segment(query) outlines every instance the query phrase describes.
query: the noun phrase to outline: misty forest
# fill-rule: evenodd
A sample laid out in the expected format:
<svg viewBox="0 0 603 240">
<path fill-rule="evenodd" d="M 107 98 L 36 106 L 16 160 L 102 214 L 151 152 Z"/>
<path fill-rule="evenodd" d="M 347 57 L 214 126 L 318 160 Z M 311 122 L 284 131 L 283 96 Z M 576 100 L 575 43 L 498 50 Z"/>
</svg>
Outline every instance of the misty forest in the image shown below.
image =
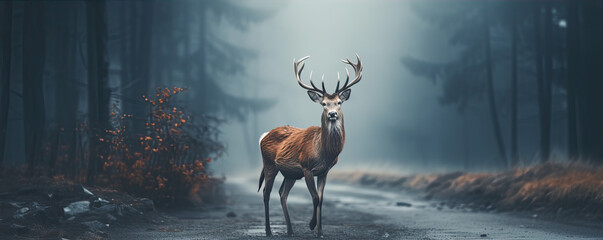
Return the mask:
<svg viewBox="0 0 603 240">
<path fill-rule="evenodd" d="M 603 61 L 603 1 L 389 1 L 331 0 L 327 1 L 141 0 L 22 1 L 0 0 L 0 239 L 248 239 L 272 235 L 278 239 L 292 234 L 300 238 L 359 239 L 393 238 L 398 239 L 558 239 L 603 237 Z"/>
</svg>

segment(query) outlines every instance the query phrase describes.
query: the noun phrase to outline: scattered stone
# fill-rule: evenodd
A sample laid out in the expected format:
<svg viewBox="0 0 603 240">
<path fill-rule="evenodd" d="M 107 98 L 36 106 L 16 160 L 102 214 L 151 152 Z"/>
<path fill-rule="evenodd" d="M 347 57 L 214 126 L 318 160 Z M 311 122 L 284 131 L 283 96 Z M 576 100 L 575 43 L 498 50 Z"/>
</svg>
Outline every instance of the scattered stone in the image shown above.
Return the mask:
<svg viewBox="0 0 603 240">
<path fill-rule="evenodd" d="M 234 212 L 230 211 L 232 212 L 228 212 L 226 216 L 230 218 L 233 218 L 237 216 Z"/>
<path fill-rule="evenodd" d="M 83 213 L 88 212 L 90 209 L 90 202 L 86 200 L 85 201 L 81 201 L 73 202 L 63 209 L 66 216 L 74 216 Z"/>
<path fill-rule="evenodd" d="M 14 214 L 12 218 L 16 220 L 24 220 L 24 214 L 20 214 L 16 213 L 18 214 Z"/>
<path fill-rule="evenodd" d="M 532 216 L 533 218 L 537 218 L 538 216 L 538 214 L 533 214 Z"/>
<path fill-rule="evenodd" d="M 130 214 L 134 214 L 134 213 L 142 215 L 143 213 L 130 206 L 126 205 L 118 205 L 116 211 L 119 216 L 129 215 Z"/>
<path fill-rule="evenodd" d="M 480 237 L 487 237 L 489 235 L 485 234 L 481 234 Z"/>
<path fill-rule="evenodd" d="M 24 203 L 10 202 L 9 203 L 10 205 L 16 208 L 22 208 L 22 206 L 23 205 L 20 205 Z"/>
<path fill-rule="evenodd" d="M 113 204 L 108 204 L 101 207 L 94 209 L 94 212 L 101 214 L 105 214 L 112 213 L 116 212 L 117 208 L 117 206 Z"/>
<path fill-rule="evenodd" d="M 109 204 L 110 202 L 106 200 L 99 197 L 94 197 L 91 203 L 91 207 L 98 208 L 105 205 Z"/>
<path fill-rule="evenodd" d="M 412 204 L 404 202 L 398 202 L 397 201 L 396 206 L 403 207 L 411 207 L 412 205 Z"/>
<path fill-rule="evenodd" d="M 21 208 L 15 212 L 18 213 L 23 214 L 29 211 L 29 208 L 28 207 L 25 207 Z"/>
<path fill-rule="evenodd" d="M 84 193 L 85 193 L 90 196 L 94 196 L 94 194 L 83 186 L 82 184 L 81 187 Z"/>
</svg>

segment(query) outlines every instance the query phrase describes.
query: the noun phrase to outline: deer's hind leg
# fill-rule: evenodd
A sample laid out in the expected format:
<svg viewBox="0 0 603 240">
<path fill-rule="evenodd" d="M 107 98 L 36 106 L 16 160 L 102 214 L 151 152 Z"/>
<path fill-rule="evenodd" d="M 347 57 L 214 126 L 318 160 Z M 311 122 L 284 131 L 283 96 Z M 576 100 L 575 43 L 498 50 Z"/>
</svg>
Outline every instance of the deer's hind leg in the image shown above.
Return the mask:
<svg viewBox="0 0 603 240">
<path fill-rule="evenodd" d="M 270 228 L 269 205 L 270 195 L 273 185 L 273 184 L 278 173 L 278 171 L 274 166 L 270 167 L 264 167 L 265 183 L 263 192 L 263 196 L 265 211 L 265 227 L 266 235 L 268 236 L 272 236 L 271 228 Z"/>
<path fill-rule="evenodd" d="M 293 232 L 288 211 L 287 202 L 287 198 L 289 193 L 291 189 L 294 185 L 297 179 L 285 178 L 282 184 L 279 192 L 281 201 L 281 203 L 284 214 L 287 227 L 287 234 L 292 236 Z"/>
</svg>

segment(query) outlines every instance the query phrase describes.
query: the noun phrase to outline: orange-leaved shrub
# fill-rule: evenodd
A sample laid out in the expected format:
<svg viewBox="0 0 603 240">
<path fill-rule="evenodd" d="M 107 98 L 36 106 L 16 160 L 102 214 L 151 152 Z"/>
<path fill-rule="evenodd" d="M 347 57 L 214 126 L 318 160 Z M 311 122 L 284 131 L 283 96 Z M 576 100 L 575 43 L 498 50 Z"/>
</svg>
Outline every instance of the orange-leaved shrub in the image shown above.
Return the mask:
<svg viewBox="0 0 603 240">
<path fill-rule="evenodd" d="M 217 119 L 209 116 L 203 116 L 199 119 L 194 119 L 181 107 L 174 103 L 173 97 L 182 93 L 183 88 L 157 88 L 155 96 L 143 96 L 144 101 L 150 109 L 150 113 L 145 122 L 145 132 L 137 133 L 129 129 L 133 116 L 125 114 L 118 115 L 112 113 L 115 120 L 113 129 L 107 130 L 99 139 L 103 145 L 103 152 L 99 155 L 100 160 L 104 162 L 102 184 L 137 195 L 151 198 L 162 204 L 171 204 L 175 202 L 189 201 L 196 203 L 204 201 L 216 193 L 215 184 L 217 180 L 211 178 L 208 173 L 207 165 L 211 160 L 220 156 L 223 152 L 223 145 L 217 140 L 219 131 L 216 126 L 221 122 Z"/>
</svg>

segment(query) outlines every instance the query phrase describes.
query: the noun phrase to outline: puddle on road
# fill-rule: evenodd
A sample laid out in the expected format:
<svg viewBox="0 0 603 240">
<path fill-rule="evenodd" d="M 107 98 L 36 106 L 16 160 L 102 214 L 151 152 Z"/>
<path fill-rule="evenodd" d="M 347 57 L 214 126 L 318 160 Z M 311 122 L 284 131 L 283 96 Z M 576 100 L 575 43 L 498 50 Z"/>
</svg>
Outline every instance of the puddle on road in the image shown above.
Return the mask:
<svg viewBox="0 0 603 240">
<path fill-rule="evenodd" d="M 250 226 L 250 228 L 246 230 L 244 230 L 244 234 L 248 236 L 259 237 L 261 237 L 266 236 L 265 227 L 264 225 L 258 225 L 254 226 Z M 286 235 L 286 226 L 284 225 L 271 225 L 271 227 L 273 235 Z"/>
</svg>

